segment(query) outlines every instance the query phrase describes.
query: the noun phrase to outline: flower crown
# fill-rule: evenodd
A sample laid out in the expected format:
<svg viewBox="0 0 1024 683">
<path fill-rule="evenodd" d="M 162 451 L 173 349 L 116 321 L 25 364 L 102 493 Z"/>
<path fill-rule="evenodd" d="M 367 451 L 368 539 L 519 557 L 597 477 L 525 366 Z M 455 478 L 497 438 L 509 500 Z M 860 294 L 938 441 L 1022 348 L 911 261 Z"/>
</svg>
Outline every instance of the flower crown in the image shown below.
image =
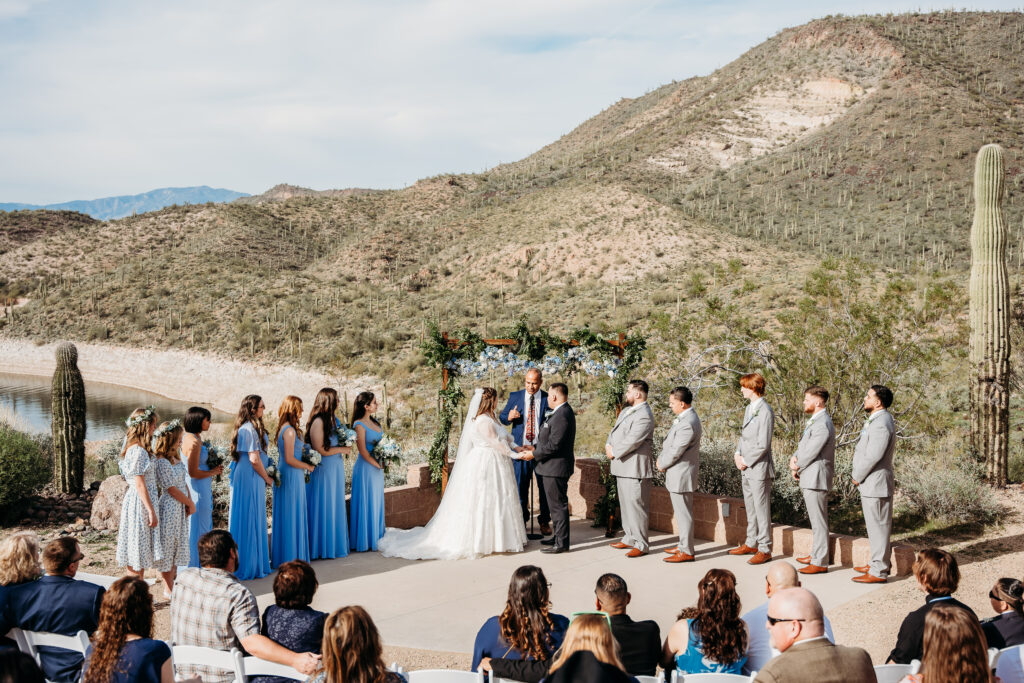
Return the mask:
<svg viewBox="0 0 1024 683">
<path fill-rule="evenodd" d="M 133 417 L 129 417 L 126 421 L 126 426 L 130 429 L 140 424 L 147 424 L 152 420 L 156 412 L 155 406 L 151 405 L 143 409 L 145 411 L 141 414 Z"/>
<path fill-rule="evenodd" d="M 157 439 L 168 433 L 173 431 L 181 427 L 182 423 L 180 419 L 175 419 L 156 429 L 153 434 L 153 439 Z"/>
</svg>

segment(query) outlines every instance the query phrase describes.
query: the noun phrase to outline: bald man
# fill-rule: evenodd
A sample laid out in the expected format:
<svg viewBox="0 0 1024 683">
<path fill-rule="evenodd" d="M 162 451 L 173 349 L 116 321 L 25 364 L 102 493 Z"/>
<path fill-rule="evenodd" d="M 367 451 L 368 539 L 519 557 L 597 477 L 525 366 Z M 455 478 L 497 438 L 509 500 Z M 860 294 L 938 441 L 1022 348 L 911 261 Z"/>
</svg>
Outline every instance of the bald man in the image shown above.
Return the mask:
<svg viewBox="0 0 1024 683">
<path fill-rule="evenodd" d="M 742 670 L 745 675 L 761 670 L 768 662 L 779 654 L 771 645 L 766 623 L 769 602 L 767 601 L 746 613 L 742 617 L 748 628 L 748 658 Z M 772 565 L 766 575 L 765 592 L 769 599 L 778 591 L 801 586 L 795 567 L 787 562 L 779 562 Z M 826 616 L 824 622 L 825 635 L 831 642 L 835 642 L 830 622 Z"/>
<path fill-rule="evenodd" d="M 876 677 L 869 654 L 861 648 L 838 646 L 829 641 L 824 632 L 824 616 L 820 602 L 810 591 L 797 587 L 778 590 L 770 599 L 766 623 L 770 633 L 772 646 L 782 654 L 767 663 L 757 674 L 753 681 L 763 683 L 845 683 L 849 681 L 875 681 Z"/>
<path fill-rule="evenodd" d="M 547 392 L 541 390 L 543 379 L 541 371 L 536 368 L 531 368 L 525 373 L 523 390 L 511 393 L 505 407 L 500 413 L 499 418 L 502 424 L 511 426 L 511 435 L 518 446 L 536 446 L 539 433 L 549 407 Z M 528 521 L 532 512 L 529 508 L 530 499 L 529 494 L 531 479 L 534 475 L 536 465 L 535 461 L 513 460 L 513 466 L 519 491 L 519 495 L 524 522 Z M 541 477 L 537 475 L 537 494 L 539 506 L 539 514 L 537 519 L 542 534 L 550 535 L 552 531 L 549 507 Z"/>
</svg>

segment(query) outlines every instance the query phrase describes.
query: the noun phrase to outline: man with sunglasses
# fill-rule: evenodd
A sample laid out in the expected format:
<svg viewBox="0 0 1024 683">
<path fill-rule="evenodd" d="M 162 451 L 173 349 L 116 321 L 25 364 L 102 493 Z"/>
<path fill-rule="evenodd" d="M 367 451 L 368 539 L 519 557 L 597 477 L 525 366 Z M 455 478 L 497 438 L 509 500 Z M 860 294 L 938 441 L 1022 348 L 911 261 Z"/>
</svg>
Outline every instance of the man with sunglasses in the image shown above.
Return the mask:
<svg viewBox="0 0 1024 683">
<path fill-rule="evenodd" d="M 861 648 L 834 645 L 825 635 L 823 610 L 819 601 L 811 592 L 801 588 L 791 588 L 777 592 L 771 599 L 765 625 L 770 634 L 772 646 L 782 653 L 770 661 L 755 677 L 755 683 L 845 683 L 849 681 L 875 681 L 875 674 L 869 654 Z"/>
</svg>

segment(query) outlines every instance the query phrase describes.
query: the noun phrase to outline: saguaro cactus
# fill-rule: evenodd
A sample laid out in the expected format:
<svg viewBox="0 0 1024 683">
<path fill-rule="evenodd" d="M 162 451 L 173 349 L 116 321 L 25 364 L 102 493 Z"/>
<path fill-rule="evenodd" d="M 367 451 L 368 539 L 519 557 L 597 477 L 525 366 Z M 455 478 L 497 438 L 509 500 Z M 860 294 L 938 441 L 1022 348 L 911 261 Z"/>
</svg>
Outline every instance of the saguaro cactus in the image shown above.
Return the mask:
<svg viewBox="0 0 1024 683">
<path fill-rule="evenodd" d="M 74 344 L 65 341 L 56 348 L 56 368 L 52 382 L 52 429 L 55 463 L 55 485 L 62 493 L 81 493 L 83 486 L 85 451 L 84 445 L 86 432 L 86 398 L 83 378 L 77 366 L 78 354 Z"/>
<path fill-rule="evenodd" d="M 1003 152 L 1000 146 L 992 144 L 982 147 L 977 156 L 974 181 L 975 211 L 971 232 L 972 264 L 970 278 L 970 360 L 974 375 L 971 386 L 971 437 L 973 450 L 985 460 L 989 482 L 997 486 L 1006 485 L 1008 470 L 1009 407 L 1010 302 L 1006 257 L 1007 237 L 1001 207 L 1004 189 L 1004 171 Z"/>
</svg>

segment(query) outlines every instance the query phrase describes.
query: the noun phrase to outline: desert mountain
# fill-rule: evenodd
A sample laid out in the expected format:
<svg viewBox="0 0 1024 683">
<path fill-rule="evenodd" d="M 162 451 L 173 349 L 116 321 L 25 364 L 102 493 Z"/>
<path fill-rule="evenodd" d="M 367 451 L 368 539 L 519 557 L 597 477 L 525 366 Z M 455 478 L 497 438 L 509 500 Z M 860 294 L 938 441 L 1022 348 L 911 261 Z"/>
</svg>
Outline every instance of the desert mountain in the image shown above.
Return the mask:
<svg viewBox="0 0 1024 683">
<path fill-rule="evenodd" d="M 110 220 L 161 209 L 167 206 L 227 202 L 250 195 L 230 190 L 213 188 L 205 186 L 178 188 L 161 188 L 137 195 L 118 196 L 91 200 L 80 200 L 51 204 L 45 206 L 13 203 L 0 203 L 0 212 L 43 209 L 61 211 L 71 211 L 88 215 L 99 220 Z"/>
</svg>

